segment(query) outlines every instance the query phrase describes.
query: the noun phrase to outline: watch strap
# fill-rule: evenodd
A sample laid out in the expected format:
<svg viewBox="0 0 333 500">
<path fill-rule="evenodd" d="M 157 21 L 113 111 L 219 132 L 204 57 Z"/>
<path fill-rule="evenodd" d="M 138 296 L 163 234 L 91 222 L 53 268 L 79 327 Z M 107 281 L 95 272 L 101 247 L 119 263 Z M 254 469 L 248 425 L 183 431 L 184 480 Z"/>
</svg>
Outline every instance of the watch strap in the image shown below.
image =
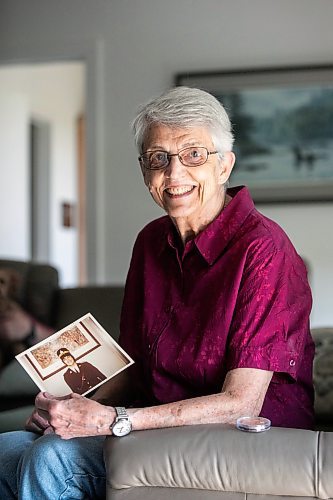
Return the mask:
<svg viewBox="0 0 333 500">
<path fill-rule="evenodd" d="M 116 420 L 117 421 L 119 419 L 124 419 L 129 420 L 129 417 L 125 408 L 126 407 L 115 407 L 116 415 L 117 413 Z"/>
</svg>

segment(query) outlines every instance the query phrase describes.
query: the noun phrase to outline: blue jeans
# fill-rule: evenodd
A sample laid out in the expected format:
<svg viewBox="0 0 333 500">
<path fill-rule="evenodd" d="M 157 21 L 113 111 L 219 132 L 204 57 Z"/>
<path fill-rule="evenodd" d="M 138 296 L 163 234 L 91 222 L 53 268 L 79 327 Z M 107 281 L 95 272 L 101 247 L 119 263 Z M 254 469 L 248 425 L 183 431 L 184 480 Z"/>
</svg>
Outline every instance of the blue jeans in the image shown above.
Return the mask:
<svg viewBox="0 0 333 500">
<path fill-rule="evenodd" d="M 55 435 L 40 436 L 31 432 L 21 431 L 0 434 L 0 499 L 10 500 L 16 498 L 27 500 L 34 500 L 100 499 L 105 498 L 105 470 L 103 456 L 104 437 L 98 437 L 76 438 L 68 440 L 63 440 Z"/>
</svg>

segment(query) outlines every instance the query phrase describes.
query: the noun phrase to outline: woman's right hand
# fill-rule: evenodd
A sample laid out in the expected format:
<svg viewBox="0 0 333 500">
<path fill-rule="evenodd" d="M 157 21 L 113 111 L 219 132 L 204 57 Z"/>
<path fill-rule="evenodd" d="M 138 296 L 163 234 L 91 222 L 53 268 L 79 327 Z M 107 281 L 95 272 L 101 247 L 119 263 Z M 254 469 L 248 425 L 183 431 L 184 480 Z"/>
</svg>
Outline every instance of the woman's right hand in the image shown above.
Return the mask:
<svg viewBox="0 0 333 500">
<path fill-rule="evenodd" d="M 33 412 L 28 418 L 25 424 L 25 428 L 27 431 L 36 432 L 34 433 L 44 434 L 47 429 L 48 433 L 53 432 L 53 430 L 49 423 L 49 421 L 40 414 L 35 407 Z M 38 397 L 37 395 L 36 400 Z"/>
</svg>

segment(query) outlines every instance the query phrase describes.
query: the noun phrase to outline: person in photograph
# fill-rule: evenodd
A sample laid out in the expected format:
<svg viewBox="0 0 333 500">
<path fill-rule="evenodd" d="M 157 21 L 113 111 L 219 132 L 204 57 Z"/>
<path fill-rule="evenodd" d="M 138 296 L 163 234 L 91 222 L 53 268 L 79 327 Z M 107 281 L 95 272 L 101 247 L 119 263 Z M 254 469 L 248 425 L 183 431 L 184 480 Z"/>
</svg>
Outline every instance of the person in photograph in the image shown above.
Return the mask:
<svg viewBox="0 0 333 500">
<path fill-rule="evenodd" d="M 95 366 L 88 362 L 78 363 L 73 355 L 67 348 L 61 348 L 57 351 L 57 355 L 68 368 L 63 376 L 66 383 L 74 393 L 83 394 L 90 390 L 107 378 L 104 374 L 99 371 Z"/>
<path fill-rule="evenodd" d="M 125 288 L 120 327 L 120 345 L 135 360 L 132 366 L 100 387 L 91 399 L 74 394 L 62 399 L 42 392 L 36 397 L 36 408 L 26 424 L 27 431 L 0 436 L 0 445 L 7 459 L 0 467 L 0 497 L 13 498 L 18 488 L 21 499 L 46 498 L 51 489 L 54 498 L 103 498 L 105 494 L 105 474 L 103 456 L 103 437 L 110 435 L 121 436 L 139 430 L 213 423 L 234 424 L 240 415 L 268 417 L 274 426 L 310 429 L 314 426 L 312 367 L 314 347 L 308 326 L 312 301 L 305 265 L 284 231 L 256 209 L 248 189 L 243 186 L 229 188 L 228 183 L 235 162 L 232 127 L 225 109 L 215 97 L 200 89 L 176 87 L 153 99 L 139 110 L 133 126 L 143 180 L 155 203 L 167 214 L 149 223 L 139 233 L 134 246 Z"/>
</svg>

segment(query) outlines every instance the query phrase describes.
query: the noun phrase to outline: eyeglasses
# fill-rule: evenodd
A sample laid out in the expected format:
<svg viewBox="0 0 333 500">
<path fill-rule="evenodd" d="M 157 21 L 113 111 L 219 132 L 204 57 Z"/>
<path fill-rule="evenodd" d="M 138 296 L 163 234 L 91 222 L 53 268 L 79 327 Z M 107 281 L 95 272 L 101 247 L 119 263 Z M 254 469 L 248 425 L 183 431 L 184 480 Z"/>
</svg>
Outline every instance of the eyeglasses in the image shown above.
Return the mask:
<svg viewBox="0 0 333 500">
<path fill-rule="evenodd" d="M 171 154 L 165 151 L 147 151 L 138 158 L 141 165 L 148 170 L 158 170 L 166 168 L 170 163 L 172 157 L 177 156 L 179 160 L 184 166 L 193 167 L 201 166 L 207 162 L 209 155 L 216 154 L 219 152 L 215 151 L 210 152 L 206 147 L 188 147 L 181 150 L 177 153 Z"/>
</svg>

